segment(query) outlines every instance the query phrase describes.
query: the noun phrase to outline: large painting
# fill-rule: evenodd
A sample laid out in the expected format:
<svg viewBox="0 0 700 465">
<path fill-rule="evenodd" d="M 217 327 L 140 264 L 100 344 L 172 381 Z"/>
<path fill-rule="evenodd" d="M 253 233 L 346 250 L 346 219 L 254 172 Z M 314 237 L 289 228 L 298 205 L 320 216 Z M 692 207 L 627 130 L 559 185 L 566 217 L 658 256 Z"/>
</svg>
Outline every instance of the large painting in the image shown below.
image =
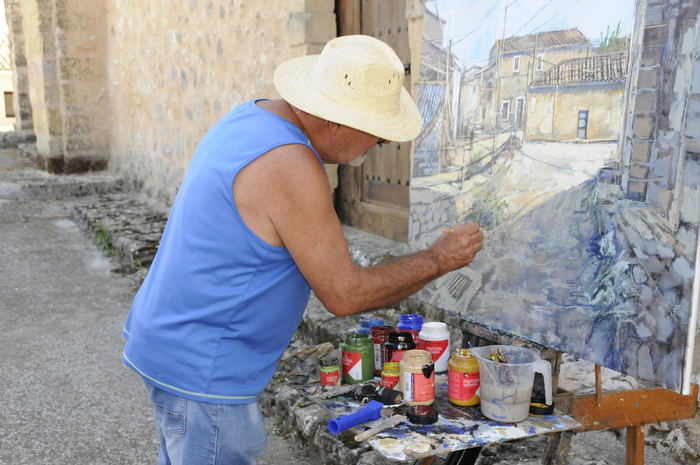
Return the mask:
<svg viewBox="0 0 700 465">
<path fill-rule="evenodd" d="M 682 153 L 672 161 L 653 156 L 643 166 L 629 161 L 629 144 L 639 142 L 628 134 L 632 97 L 642 84 L 633 78 L 640 23 L 634 0 L 522 1 L 436 0 L 425 4 L 418 104 L 426 124 L 414 147 L 409 238 L 415 246 L 425 246 L 455 222 L 478 221 L 485 232 L 484 249 L 469 267 L 446 275 L 417 294 L 418 298 L 494 330 L 506 331 L 673 390 L 687 392 L 695 328 L 693 294 L 700 216 L 700 155 Z M 642 189 L 635 187 L 661 172 L 668 173 L 664 182 L 647 182 Z"/>
</svg>

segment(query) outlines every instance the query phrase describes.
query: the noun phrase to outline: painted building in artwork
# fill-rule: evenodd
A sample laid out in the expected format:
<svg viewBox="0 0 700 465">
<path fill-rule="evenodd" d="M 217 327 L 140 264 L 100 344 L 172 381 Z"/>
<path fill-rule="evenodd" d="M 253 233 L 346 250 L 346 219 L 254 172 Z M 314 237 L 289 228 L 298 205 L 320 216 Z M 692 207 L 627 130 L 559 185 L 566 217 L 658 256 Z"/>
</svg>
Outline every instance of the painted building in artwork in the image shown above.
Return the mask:
<svg viewBox="0 0 700 465">
<path fill-rule="evenodd" d="M 628 39 L 614 39 L 605 47 L 596 47 L 576 28 L 513 37 L 497 41 L 491 49 L 488 66 L 470 68 L 464 75 L 462 82 L 462 101 L 460 107 L 462 124 L 471 127 L 477 132 L 509 131 L 524 131 L 526 140 L 571 140 L 580 139 L 609 140 L 618 138 L 621 123 L 629 43 Z"/>
<path fill-rule="evenodd" d="M 575 140 L 616 140 L 619 136 L 623 108 L 626 78 L 628 52 L 570 59 L 551 67 L 541 78 L 531 83 L 528 90 L 525 138 L 529 140 L 548 140 L 552 141 Z"/>
<path fill-rule="evenodd" d="M 512 37 L 497 41 L 491 49 L 489 57 L 488 90 L 492 94 L 484 116 L 484 127 L 524 129 L 525 125 L 528 87 L 532 82 L 542 78 L 552 67 L 564 61 L 591 55 L 592 44 L 577 28 L 565 30 L 544 32 L 522 36 Z"/>
</svg>

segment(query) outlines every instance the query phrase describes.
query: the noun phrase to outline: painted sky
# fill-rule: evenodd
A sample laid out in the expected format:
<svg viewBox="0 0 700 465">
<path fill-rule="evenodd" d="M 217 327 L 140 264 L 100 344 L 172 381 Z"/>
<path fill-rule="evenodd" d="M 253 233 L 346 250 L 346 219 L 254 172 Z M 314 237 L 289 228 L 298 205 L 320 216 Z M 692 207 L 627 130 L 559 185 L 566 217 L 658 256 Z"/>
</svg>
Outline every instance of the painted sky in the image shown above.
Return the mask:
<svg viewBox="0 0 700 465">
<path fill-rule="evenodd" d="M 4 2 L 0 2 L 0 34 L 7 34 L 8 32 L 8 27 L 6 22 Z"/>
<path fill-rule="evenodd" d="M 608 26 L 612 29 L 621 21 L 621 36 L 630 35 L 633 28 L 635 0 L 435 0 L 426 2 L 426 6 L 447 21 L 443 35 L 446 47 L 451 37 L 453 41 L 453 51 L 461 57 L 465 66 L 485 64 L 488 60 L 488 54 L 495 41 L 502 38 L 503 34 L 505 12 L 505 37 L 526 35 L 538 32 L 566 29 L 576 27 L 594 43 L 598 42 Z"/>
</svg>

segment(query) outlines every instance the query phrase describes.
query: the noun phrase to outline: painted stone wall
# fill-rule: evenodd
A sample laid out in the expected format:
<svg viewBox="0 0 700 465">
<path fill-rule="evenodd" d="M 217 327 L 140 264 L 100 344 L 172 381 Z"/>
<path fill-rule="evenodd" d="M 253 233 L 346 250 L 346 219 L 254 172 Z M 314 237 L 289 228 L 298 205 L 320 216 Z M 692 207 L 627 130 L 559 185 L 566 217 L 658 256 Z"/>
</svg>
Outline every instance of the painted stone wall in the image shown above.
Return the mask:
<svg viewBox="0 0 700 465">
<path fill-rule="evenodd" d="M 578 111 L 589 111 L 586 139 L 595 140 L 613 140 L 618 138 L 624 94 L 624 82 L 614 86 L 599 86 L 599 89 L 583 86 L 572 88 L 563 88 L 550 91 L 530 91 L 526 132 L 525 137 L 529 140 L 578 140 L 577 132 Z"/>
<path fill-rule="evenodd" d="M 196 146 L 209 127 L 233 107 L 252 98 L 277 96 L 272 81 L 273 71 L 280 62 L 295 56 L 320 52 L 324 43 L 336 35 L 333 0 L 258 1 L 224 0 L 202 0 L 147 2 L 136 0 L 110 0 L 107 9 L 109 97 L 112 104 L 112 145 L 110 165 L 130 179 L 138 179 L 145 191 L 168 203 L 173 199 Z"/>
<path fill-rule="evenodd" d="M 629 198 L 650 202 L 662 210 L 674 226 L 678 224 L 678 195 L 683 181 L 678 176 L 687 156 L 683 150 L 698 150 L 698 100 L 700 68 L 697 63 L 699 45 L 697 19 L 700 6 L 696 0 L 673 0 L 669 1 L 647 0 L 645 9 L 638 11 L 637 23 L 639 27 L 638 46 L 630 66 L 638 69 L 631 82 L 622 159 L 623 165 L 627 168 L 623 173 L 623 186 Z"/>
</svg>

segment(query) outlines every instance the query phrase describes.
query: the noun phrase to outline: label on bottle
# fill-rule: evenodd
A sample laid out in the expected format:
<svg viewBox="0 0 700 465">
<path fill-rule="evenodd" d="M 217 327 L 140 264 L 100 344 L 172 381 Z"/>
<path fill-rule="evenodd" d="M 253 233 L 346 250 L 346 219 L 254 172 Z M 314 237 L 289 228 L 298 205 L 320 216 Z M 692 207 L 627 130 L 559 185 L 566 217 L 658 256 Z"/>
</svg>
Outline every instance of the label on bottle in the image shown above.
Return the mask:
<svg viewBox="0 0 700 465">
<path fill-rule="evenodd" d="M 431 354 L 433 362 L 438 362 L 439 359 L 446 353 L 449 343 L 448 339 L 440 340 L 425 340 L 419 339 L 418 344 L 418 349 L 427 350 Z"/>
<path fill-rule="evenodd" d="M 330 366 L 326 367 L 320 367 L 320 380 L 322 386 L 333 385 L 340 385 L 340 370 L 338 366 Z"/>
<path fill-rule="evenodd" d="M 394 389 L 399 382 L 400 378 L 397 374 L 397 376 L 388 376 L 383 374 L 381 377 L 380 385 L 387 388 L 392 389 Z"/>
<path fill-rule="evenodd" d="M 352 379 L 357 381 L 362 380 L 362 353 L 358 352 L 343 352 L 342 355 L 343 372 L 343 376 L 349 375 Z"/>
<path fill-rule="evenodd" d="M 462 372 L 451 370 L 448 370 L 448 397 L 460 401 L 468 401 L 476 394 L 480 386 L 480 376 L 479 372 Z"/>
<path fill-rule="evenodd" d="M 434 399 L 434 372 L 431 372 L 431 376 L 427 378 L 421 373 L 412 373 L 406 372 L 404 375 L 404 383 L 403 390 L 405 402 L 422 402 Z"/>
</svg>

